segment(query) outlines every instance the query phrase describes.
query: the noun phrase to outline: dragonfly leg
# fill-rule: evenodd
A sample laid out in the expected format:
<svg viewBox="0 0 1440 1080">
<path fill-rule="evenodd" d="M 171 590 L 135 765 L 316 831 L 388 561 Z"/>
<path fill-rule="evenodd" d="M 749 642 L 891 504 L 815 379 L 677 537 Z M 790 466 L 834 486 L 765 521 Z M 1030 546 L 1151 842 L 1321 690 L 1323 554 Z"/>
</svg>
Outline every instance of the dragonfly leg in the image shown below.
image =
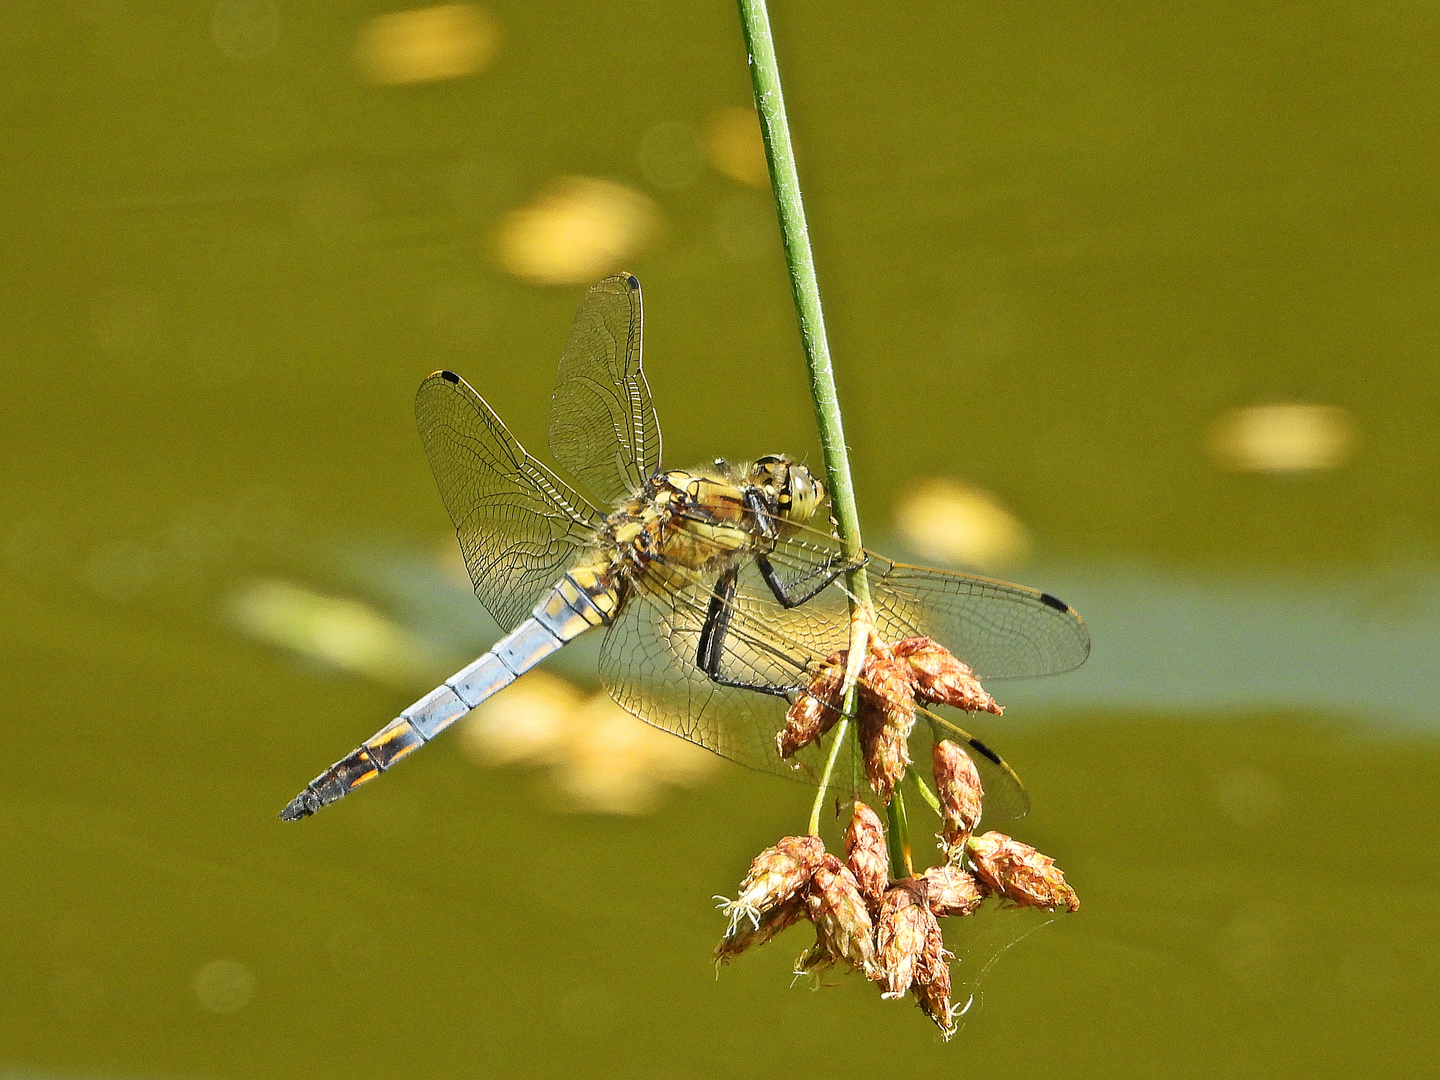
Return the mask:
<svg viewBox="0 0 1440 1080">
<path fill-rule="evenodd" d="M 842 574 L 860 564 L 836 563 L 827 568 L 818 581 L 802 591 L 794 591 L 805 579 L 785 585 L 765 554 L 757 554 L 754 559 L 762 577 L 780 604 L 787 609 L 796 608 L 811 600 L 831 584 Z"/>
<path fill-rule="evenodd" d="M 724 646 L 733 610 L 733 603 L 737 585 L 738 569 L 733 567 L 723 572 L 716 581 L 700 636 L 696 660 L 697 666 L 713 681 L 720 685 L 788 698 L 793 689 L 766 684 L 748 683 L 731 679 L 724 675 L 721 667 L 724 654 Z"/>
<path fill-rule="evenodd" d="M 764 498 L 756 487 L 751 486 L 744 489 L 743 502 L 754 516 L 757 529 L 760 535 L 767 539 L 774 539 L 778 534 L 778 528 L 773 517 L 765 504 Z"/>
</svg>

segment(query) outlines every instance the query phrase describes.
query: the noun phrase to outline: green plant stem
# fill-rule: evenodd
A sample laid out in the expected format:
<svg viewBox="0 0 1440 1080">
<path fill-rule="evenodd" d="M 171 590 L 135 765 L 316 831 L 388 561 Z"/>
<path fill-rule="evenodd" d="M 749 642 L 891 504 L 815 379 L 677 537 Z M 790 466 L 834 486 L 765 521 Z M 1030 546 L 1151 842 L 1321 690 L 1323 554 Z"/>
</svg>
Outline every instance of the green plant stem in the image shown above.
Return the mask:
<svg viewBox="0 0 1440 1080">
<path fill-rule="evenodd" d="M 810 380 L 833 513 L 845 557 L 850 562 L 858 562 L 862 556 L 862 542 L 850 468 L 806 220 L 765 0 L 738 0 L 760 122 Z M 848 572 L 847 581 L 854 603 L 869 605 L 868 581 L 862 567 Z"/>
<path fill-rule="evenodd" d="M 808 833 L 812 836 L 818 836 L 822 807 L 839 752 L 848 736 L 851 717 L 854 712 L 854 688 L 852 688 L 842 711 L 842 715 L 835 728 L 830 749 L 816 798 L 813 803 L 808 825 Z"/>
<path fill-rule="evenodd" d="M 942 810 L 937 795 L 930 789 L 912 763 L 907 770 L 907 775 L 915 784 L 922 798 L 937 815 L 942 815 Z"/>
<path fill-rule="evenodd" d="M 845 573 L 853 622 L 870 608 L 868 580 L 863 564 L 863 547 L 849 461 L 815 270 L 768 14 L 764 0 L 738 0 L 756 103 L 810 380 L 832 511 L 845 560 L 854 567 Z M 843 739 L 848 736 L 850 718 L 854 716 L 857 697 L 853 687 L 848 688 L 841 725 L 837 727 L 810 820 L 812 834 L 817 833 L 821 807 Z M 898 836 L 908 856 L 908 835 L 904 834 L 903 811 Z"/>
<path fill-rule="evenodd" d="M 913 876 L 912 856 L 908 836 L 908 820 L 901 790 L 897 785 L 886 808 L 890 839 L 888 846 L 891 864 L 891 877 L 898 880 Z"/>
</svg>

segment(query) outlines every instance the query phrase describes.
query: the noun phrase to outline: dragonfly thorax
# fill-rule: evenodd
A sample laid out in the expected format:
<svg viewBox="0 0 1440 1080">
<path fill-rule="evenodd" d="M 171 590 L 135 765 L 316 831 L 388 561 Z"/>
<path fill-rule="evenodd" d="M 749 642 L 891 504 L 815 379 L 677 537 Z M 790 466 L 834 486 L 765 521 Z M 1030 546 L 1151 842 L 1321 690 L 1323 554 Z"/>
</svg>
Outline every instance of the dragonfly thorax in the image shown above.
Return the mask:
<svg viewBox="0 0 1440 1080">
<path fill-rule="evenodd" d="M 654 474 L 631 496 L 620 503 L 596 532 L 599 560 L 611 567 L 610 579 L 648 587 L 674 587 L 690 575 L 715 573 L 747 554 L 770 547 L 790 523 L 802 524 L 814 515 L 824 500 L 824 488 L 804 467 L 779 456 L 769 456 L 739 467 L 717 461 L 715 471 L 671 470 Z"/>
</svg>

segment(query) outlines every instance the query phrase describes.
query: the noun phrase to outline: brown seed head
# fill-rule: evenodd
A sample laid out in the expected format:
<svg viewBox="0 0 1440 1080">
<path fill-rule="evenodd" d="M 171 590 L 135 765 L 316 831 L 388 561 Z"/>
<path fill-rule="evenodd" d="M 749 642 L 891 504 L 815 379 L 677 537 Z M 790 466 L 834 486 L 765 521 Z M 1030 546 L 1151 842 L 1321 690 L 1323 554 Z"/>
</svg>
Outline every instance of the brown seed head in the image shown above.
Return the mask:
<svg viewBox="0 0 1440 1080">
<path fill-rule="evenodd" d="M 926 900 L 934 914 L 941 917 L 970 915 L 981 905 L 985 894 L 979 882 L 968 872 L 956 865 L 944 864 L 928 868 L 918 879 L 924 886 Z"/>
<path fill-rule="evenodd" d="M 838 719 L 841 711 L 840 689 L 843 682 L 846 655 L 842 651 L 828 658 L 787 711 L 785 725 L 776 736 L 776 746 L 781 759 L 788 759 L 799 750 L 824 736 Z"/>
<path fill-rule="evenodd" d="M 731 921 L 727 936 L 733 935 L 741 918 L 748 918 L 753 928 L 758 930 L 763 913 L 792 898 L 805 887 L 825 854 L 822 840 L 814 836 L 783 837 L 776 845 L 763 851 L 755 858 L 735 900 L 723 902 L 722 909 Z"/>
<path fill-rule="evenodd" d="M 881 976 L 885 989 L 881 996 L 890 999 L 902 997 L 910 988 L 924 960 L 927 941 L 932 931 L 939 935 L 938 923 L 924 898 L 923 887 L 912 878 L 893 884 L 886 892 L 881 907 L 877 932 L 877 952 Z"/>
<path fill-rule="evenodd" d="M 731 925 L 713 953 L 716 964 L 724 964 L 748 949 L 762 945 L 808 915 L 805 894 L 801 893 L 761 913 L 758 923 L 753 925 L 747 918 Z"/>
<path fill-rule="evenodd" d="M 954 956 L 944 948 L 938 924 L 928 937 L 911 989 L 921 1010 L 940 1028 L 943 1038 L 947 1040 L 954 1034 L 955 1026 L 951 1001 L 951 975 L 948 963 Z"/>
<path fill-rule="evenodd" d="M 1063 873 L 1055 866 L 1053 860 L 1034 849 L 1003 834 L 993 831 L 970 839 L 968 846 L 970 857 L 979 878 L 987 887 L 1017 906 L 1031 906 L 1053 911 L 1063 907 L 1073 912 L 1079 910 L 1080 902 L 1075 892 L 1065 881 Z"/>
<path fill-rule="evenodd" d="M 877 914 L 888 880 L 888 852 L 883 825 L 875 811 L 858 799 L 854 804 L 851 819 L 845 835 L 846 864 L 854 877 L 872 915 Z"/>
<path fill-rule="evenodd" d="M 858 885 L 848 869 L 835 856 L 827 854 L 813 874 L 810 885 L 808 903 L 809 916 L 816 926 L 818 947 L 835 960 L 844 962 L 864 972 L 867 977 L 874 977 L 876 966 L 873 924 Z"/>
<path fill-rule="evenodd" d="M 863 669 L 858 720 L 858 728 L 868 779 L 873 790 L 888 801 L 910 763 L 908 740 L 915 721 L 915 698 L 907 669 L 882 647 L 875 647 L 867 657 Z"/>
<path fill-rule="evenodd" d="M 982 812 L 983 788 L 973 760 L 958 744 L 950 740 L 937 740 L 933 747 L 933 774 L 942 811 L 942 847 L 951 859 L 958 858 L 963 851 L 964 845 L 978 823 Z"/>
<path fill-rule="evenodd" d="M 1004 711 L 983 688 L 969 667 L 956 658 L 945 648 L 926 636 L 903 639 L 893 647 L 894 656 L 907 664 L 917 697 L 922 703 L 942 704 L 969 711 L 984 711 L 998 714 Z"/>
</svg>

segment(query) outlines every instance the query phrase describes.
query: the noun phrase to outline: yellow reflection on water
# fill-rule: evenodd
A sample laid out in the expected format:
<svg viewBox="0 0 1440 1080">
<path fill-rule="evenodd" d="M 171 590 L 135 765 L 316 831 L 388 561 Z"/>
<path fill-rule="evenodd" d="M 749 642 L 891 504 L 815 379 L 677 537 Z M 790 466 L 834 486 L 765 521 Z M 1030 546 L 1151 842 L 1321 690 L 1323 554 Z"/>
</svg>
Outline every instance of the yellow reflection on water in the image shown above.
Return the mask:
<svg viewBox="0 0 1440 1080">
<path fill-rule="evenodd" d="M 896 524 L 905 538 L 922 556 L 943 562 L 958 563 L 986 570 L 999 570 L 1019 564 L 1028 556 L 1031 546 L 1029 534 L 1019 520 L 987 492 L 951 479 L 935 478 L 922 482 L 910 490 L 896 506 Z"/>
<path fill-rule="evenodd" d="M 1208 433 L 1207 444 L 1211 456 L 1223 467 L 1234 471 L 1282 474 L 1333 469 L 1345 464 L 1353 454 L 1357 439 L 1356 425 L 1348 412 L 1341 407 L 1304 403 L 1277 403 L 1236 409 L 1219 416 Z"/>
<path fill-rule="evenodd" d="M 721 173 L 745 185 L 757 188 L 768 188 L 770 181 L 758 116 L 753 107 L 726 107 L 713 115 L 707 127 L 705 138 L 705 151 L 713 167 Z"/>
<path fill-rule="evenodd" d="M 196 971 L 193 981 L 193 988 L 196 999 L 201 1008 L 208 1012 L 223 1015 L 238 1012 L 248 1004 L 254 996 L 255 980 L 253 972 L 245 965 L 237 961 L 222 959 L 208 962 Z"/>
<path fill-rule="evenodd" d="M 242 587 L 231 596 L 228 608 L 229 621 L 236 629 L 263 642 L 285 648 L 343 670 L 392 686 L 408 687 L 429 677 L 436 660 L 417 636 L 357 599 L 325 596 L 295 584 L 277 580 L 259 580 Z"/>
<path fill-rule="evenodd" d="M 669 787 L 693 787 L 705 782 L 722 767 L 719 759 L 702 748 L 645 724 L 618 707 L 604 692 L 587 694 L 563 679 L 542 671 L 533 671 L 476 709 L 460 726 L 461 745 L 469 759 L 485 767 L 523 765 L 548 768 L 551 785 L 563 804 L 576 811 L 629 815 L 646 813 L 656 807 Z"/>
<path fill-rule="evenodd" d="M 473 75 L 487 68 L 499 48 L 500 24 L 492 13 L 472 3 L 456 3 L 387 13 L 368 19 L 360 29 L 354 53 L 355 62 L 365 80 L 380 85 L 398 85 L 445 80 Z"/>
<path fill-rule="evenodd" d="M 495 238 L 495 254 L 502 268 L 520 279 L 541 285 L 584 284 L 622 268 L 622 264 L 649 245 L 660 231 L 660 213 L 651 200 L 640 192 L 615 182 L 594 177 L 572 176 L 557 179 L 524 205 L 509 212 L 501 220 Z"/>
</svg>

